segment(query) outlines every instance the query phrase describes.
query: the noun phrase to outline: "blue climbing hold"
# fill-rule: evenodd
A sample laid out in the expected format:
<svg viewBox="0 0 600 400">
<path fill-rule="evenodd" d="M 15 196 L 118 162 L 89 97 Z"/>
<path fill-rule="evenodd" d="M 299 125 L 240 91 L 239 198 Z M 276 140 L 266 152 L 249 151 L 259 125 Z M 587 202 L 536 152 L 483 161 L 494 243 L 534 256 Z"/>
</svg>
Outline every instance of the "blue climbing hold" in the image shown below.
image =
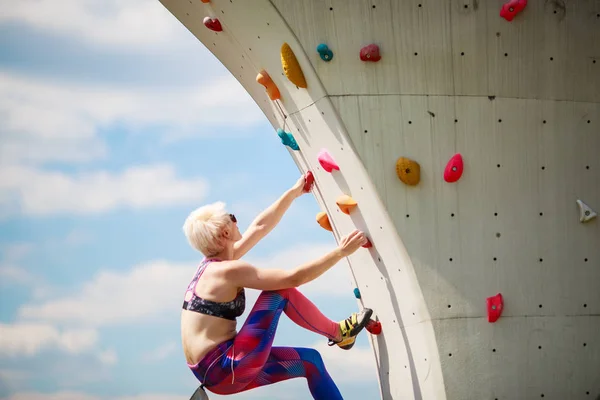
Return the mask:
<svg viewBox="0 0 600 400">
<path fill-rule="evenodd" d="M 361 296 L 360 292 L 358 288 L 354 288 L 354 294 L 357 299 L 360 299 L 361 297 Z"/>
<path fill-rule="evenodd" d="M 284 131 L 280 128 L 278 130 L 277 128 L 277 133 L 281 140 L 284 145 L 289 147 L 294 150 L 298 151 L 299 147 L 292 134 Z"/>
<path fill-rule="evenodd" d="M 319 54 L 322 60 L 329 62 L 333 57 L 333 52 L 329 49 L 327 45 L 323 43 L 322 43 L 317 46 L 317 51 Z"/>
</svg>

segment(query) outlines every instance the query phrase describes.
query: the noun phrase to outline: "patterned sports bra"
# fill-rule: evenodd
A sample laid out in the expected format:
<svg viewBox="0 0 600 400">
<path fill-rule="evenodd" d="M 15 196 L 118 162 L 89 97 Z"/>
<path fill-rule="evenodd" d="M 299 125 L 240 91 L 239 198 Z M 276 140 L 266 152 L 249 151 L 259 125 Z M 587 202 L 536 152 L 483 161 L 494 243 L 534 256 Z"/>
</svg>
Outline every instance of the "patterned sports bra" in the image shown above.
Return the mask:
<svg viewBox="0 0 600 400">
<path fill-rule="evenodd" d="M 183 309 L 209 315 L 226 319 L 233 320 L 242 315 L 245 309 L 245 292 L 243 287 L 238 293 L 235 299 L 229 302 L 216 302 L 198 297 L 195 292 L 198 280 L 210 262 L 219 260 L 206 258 L 200 264 L 192 280 L 188 286 L 185 295 L 185 299 L 191 291 L 191 296 L 189 301 L 183 301 Z"/>
</svg>

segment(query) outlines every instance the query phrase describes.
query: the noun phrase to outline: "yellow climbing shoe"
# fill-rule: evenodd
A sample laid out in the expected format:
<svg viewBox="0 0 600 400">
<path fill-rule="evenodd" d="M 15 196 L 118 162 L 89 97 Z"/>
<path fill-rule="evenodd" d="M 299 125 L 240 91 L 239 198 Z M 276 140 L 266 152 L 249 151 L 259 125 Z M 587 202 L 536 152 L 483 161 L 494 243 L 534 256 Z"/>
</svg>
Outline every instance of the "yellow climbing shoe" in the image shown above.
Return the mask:
<svg viewBox="0 0 600 400">
<path fill-rule="evenodd" d="M 354 313 L 348 318 L 339 322 L 342 339 L 339 341 L 329 340 L 328 345 L 332 346 L 336 344 L 341 348 L 345 350 L 351 349 L 355 343 L 356 337 L 366 325 L 370 318 L 373 312 L 372 309 L 365 308 L 358 313 Z"/>
</svg>

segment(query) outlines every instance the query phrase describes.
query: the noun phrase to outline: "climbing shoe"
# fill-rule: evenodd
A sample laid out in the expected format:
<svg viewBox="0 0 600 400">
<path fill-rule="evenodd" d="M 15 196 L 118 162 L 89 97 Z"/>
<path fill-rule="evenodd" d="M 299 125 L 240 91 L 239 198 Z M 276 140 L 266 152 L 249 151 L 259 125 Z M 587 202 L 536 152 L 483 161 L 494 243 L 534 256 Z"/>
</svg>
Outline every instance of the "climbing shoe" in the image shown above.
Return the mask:
<svg viewBox="0 0 600 400">
<path fill-rule="evenodd" d="M 367 325 L 374 310 L 365 307 L 363 310 L 358 313 L 354 313 L 348 318 L 339 322 L 342 338 L 340 341 L 329 340 L 328 345 L 332 346 L 337 344 L 341 349 L 348 350 L 354 346 L 357 334 Z"/>
</svg>

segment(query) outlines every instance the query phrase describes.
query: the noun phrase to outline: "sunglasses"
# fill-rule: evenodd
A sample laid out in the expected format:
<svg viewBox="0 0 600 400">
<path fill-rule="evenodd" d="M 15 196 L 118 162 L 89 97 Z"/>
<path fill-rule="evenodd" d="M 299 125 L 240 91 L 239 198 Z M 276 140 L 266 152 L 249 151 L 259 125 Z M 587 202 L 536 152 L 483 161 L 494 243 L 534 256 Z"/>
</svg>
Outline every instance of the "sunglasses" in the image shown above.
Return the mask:
<svg viewBox="0 0 600 400">
<path fill-rule="evenodd" d="M 237 223 L 237 220 L 234 214 L 229 214 L 230 218 L 233 223 Z"/>
</svg>

